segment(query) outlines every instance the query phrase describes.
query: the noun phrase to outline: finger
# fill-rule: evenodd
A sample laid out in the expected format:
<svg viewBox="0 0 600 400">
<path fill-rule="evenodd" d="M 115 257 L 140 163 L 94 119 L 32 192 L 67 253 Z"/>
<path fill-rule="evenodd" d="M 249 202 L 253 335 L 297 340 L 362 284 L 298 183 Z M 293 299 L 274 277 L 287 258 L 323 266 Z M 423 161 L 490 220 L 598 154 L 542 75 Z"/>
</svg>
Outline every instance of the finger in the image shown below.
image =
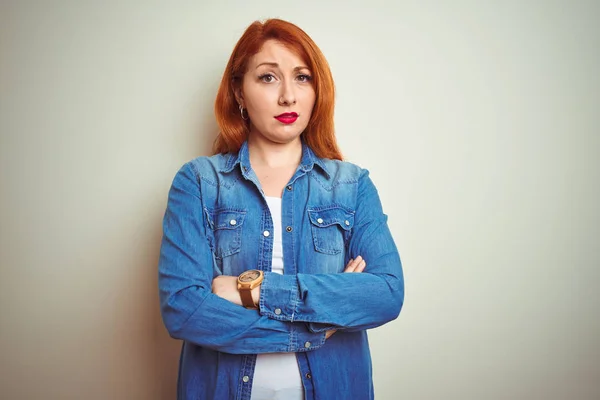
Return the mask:
<svg viewBox="0 0 600 400">
<path fill-rule="evenodd" d="M 355 260 L 354 272 L 360 272 L 359 269 L 361 265 L 364 261 L 364 259 L 359 255 Z"/>
<path fill-rule="evenodd" d="M 350 259 L 346 266 L 345 267 L 343 272 L 345 273 L 350 271 L 349 270 L 353 269 L 353 265 L 354 259 Z"/>
<path fill-rule="evenodd" d="M 358 264 L 357 259 L 351 259 L 345 268 L 344 272 L 349 273 L 349 272 L 353 272 L 356 267 Z"/>
<path fill-rule="evenodd" d="M 356 257 L 357 258 L 351 261 L 353 262 L 349 262 L 344 272 L 351 273 L 356 271 L 356 269 L 360 264 L 363 259 L 360 255 Z"/>
<path fill-rule="evenodd" d="M 363 272 L 366 267 L 366 263 L 363 259 L 355 270 L 355 272 Z"/>
</svg>

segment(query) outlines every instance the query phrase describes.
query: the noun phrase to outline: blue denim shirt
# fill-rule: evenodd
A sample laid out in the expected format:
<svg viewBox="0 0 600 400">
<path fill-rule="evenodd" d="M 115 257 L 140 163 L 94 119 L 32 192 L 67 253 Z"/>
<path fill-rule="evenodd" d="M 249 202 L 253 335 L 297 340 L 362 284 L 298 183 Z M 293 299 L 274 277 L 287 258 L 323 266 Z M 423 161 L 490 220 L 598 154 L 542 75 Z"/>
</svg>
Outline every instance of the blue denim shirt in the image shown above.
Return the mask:
<svg viewBox="0 0 600 400">
<path fill-rule="evenodd" d="M 162 316 L 171 337 L 183 340 L 179 369 L 178 399 L 250 399 L 256 353 L 296 352 L 307 399 L 373 399 L 372 367 L 366 331 L 396 318 L 403 304 L 404 288 L 401 262 L 376 190 L 366 170 L 350 163 L 318 158 L 304 143 L 301 162 L 282 194 L 282 227 L 285 274 L 281 275 L 271 272 L 273 241 L 273 222 L 257 177 L 250 165 L 247 142 L 238 153 L 196 158 L 183 166 L 173 180 L 163 224 L 164 231 L 159 262 L 159 286 Z M 261 286 L 259 310 L 250 310 L 211 294 L 211 281 L 218 275 L 236 276 L 248 269 L 264 270 L 264 280 Z M 359 255 L 367 261 L 367 267 L 363 273 L 342 273 L 348 260 Z M 325 332 L 330 329 L 338 329 L 334 335 L 325 341 Z"/>
</svg>

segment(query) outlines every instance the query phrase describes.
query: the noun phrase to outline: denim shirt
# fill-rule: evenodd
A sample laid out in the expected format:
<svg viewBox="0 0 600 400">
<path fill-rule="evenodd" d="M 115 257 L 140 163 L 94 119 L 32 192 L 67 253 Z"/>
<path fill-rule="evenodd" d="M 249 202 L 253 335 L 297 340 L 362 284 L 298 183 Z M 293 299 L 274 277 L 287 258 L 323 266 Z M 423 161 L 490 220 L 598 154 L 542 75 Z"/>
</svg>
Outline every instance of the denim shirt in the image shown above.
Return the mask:
<svg viewBox="0 0 600 400">
<path fill-rule="evenodd" d="M 282 194 L 283 275 L 271 272 L 273 241 L 273 222 L 257 177 L 250 165 L 248 146 L 245 142 L 238 153 L 196 158 L 183 166 L 173 179 L 163 223 L 164 229 L 159 262 L 159 287 L 162 318 L 171 336 L 183 340 L 178 379 L 178 399 L 250 399 L 257 353 L 296 352 L 306 399 L 373 399 L 372 367 L 366 331 L 396 318 L 403 304 L 404 288 L 401 262 L 375 187 L 366 170 L 347 162 L 318 158 L 304 143 L 301 162 Z M 213 278 L 220 275 L 236 276 L 248 269 L 264 270 L 258 310 L 247 309 L 212 294 L 211 285 Z M 367 267 L 363 273 L 342 273 L 348 260 L 359 255 L 366 259 Z M 326 340 L 326 330 L 337 329 L 336 333 Z"/>
</svg>

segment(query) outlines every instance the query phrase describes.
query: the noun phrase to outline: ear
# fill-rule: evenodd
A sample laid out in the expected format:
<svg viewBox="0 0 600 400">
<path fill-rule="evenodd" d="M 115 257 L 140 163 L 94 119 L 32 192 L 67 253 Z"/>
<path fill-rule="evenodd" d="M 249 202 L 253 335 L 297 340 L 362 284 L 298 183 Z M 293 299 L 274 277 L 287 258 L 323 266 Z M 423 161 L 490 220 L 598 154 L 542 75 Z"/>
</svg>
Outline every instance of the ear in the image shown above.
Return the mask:
<svg viewBox="0 0 600 400">
<path fill-rule="evenodd" d="M 234 89 L 234 93 L 237 104 L 240 105 L 245 108 L 244 105 L 244 99 L 242 90 L 241 86 L 239 86 Z"/>
</svg>

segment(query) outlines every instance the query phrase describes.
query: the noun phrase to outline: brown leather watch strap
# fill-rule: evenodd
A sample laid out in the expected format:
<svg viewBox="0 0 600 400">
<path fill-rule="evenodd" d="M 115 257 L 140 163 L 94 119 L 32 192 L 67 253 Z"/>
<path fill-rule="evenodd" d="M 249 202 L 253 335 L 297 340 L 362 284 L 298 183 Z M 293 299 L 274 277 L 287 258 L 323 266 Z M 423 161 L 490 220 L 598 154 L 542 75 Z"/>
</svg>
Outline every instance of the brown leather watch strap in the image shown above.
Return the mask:
<svg viewBox="0 0 600 400">
<path fill-rule="evenodd" d="M 240 296 L 244 307 L 249 308 L 255 309 L 257 308 L 253 301 L 252 294 L 250 289 L 239 289 Z"/>
</svg>

